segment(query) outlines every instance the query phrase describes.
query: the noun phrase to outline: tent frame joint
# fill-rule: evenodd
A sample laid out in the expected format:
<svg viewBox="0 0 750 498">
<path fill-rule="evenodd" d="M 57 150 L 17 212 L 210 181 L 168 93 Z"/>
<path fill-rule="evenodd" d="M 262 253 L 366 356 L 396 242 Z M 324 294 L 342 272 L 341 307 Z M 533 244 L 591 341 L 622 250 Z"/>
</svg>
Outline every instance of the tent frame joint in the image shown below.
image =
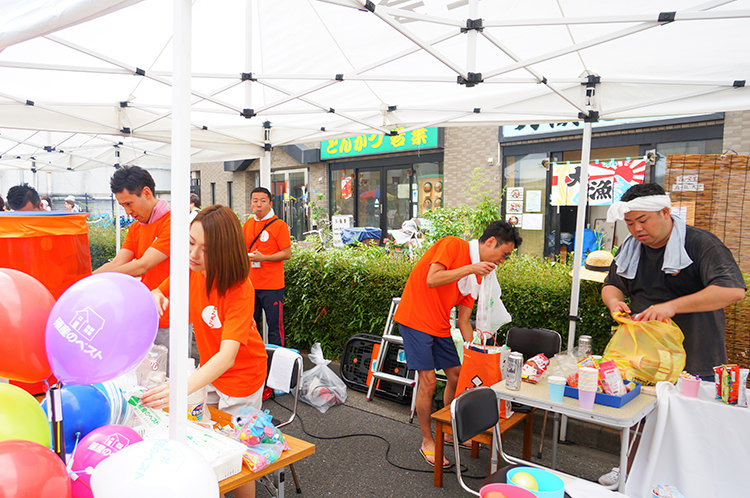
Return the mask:
<svg viewBox="0 0 750 498">
<path fill-rule="evenodd" d="M 255 109 L 249 108 L 244 108 L 240 114 L 240 115 L 247 119 L 249 119 L 255 116 L 256 114 L 254 110 Z"/>
<path fill-rule="evenodd" d="M 467 72 L 467 79 L 460 75 L 457 78 L 457 83 L 460 85 L 465 85 L 467 88 L 472 87 L 479 83 L 483 82 L 482 73 Z"/>
<path fill-rule="evenodd" d="M 242 74 L 241 72 L 241 81 L 257 81 L 257 77 L 253 76 L 253 72 L 246 72 L 248 73 L 243 72 Z"/>
<path fill-rule="evenodd" d="M 578 115 L 579 119 L 586 123 L 594 123 L 599 121 L 599 112 L 591 110 L 586 113 L 580 112 Z"/>
<path fill-rule="evenodd" d="M 466 19 L 466 27 L 460 28 L 461 33 L 466 33 L 466 32 L 474 30 L 478 32 L 483 32 L 483 20 L 480 18 L 476 19 Z"/>
</svg>

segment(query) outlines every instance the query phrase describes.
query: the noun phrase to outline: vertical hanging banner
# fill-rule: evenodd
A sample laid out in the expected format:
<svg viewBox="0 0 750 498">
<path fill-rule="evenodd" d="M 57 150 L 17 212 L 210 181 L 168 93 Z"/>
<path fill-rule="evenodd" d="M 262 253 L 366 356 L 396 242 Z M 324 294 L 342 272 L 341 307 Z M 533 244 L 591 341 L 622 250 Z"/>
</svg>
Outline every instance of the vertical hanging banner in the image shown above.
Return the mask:
<svg viewBox="0 0 750 498">
<path fill-rule="evenodd" d="M 646 160 L 642 159 L 634 160 L 626 159 L 624 160 L 613 160 L 606 162 L 593 162 L 589 165 L 588 202 L 591 206 L 611 205 L 613 201 L 618 201 L 626 190 L 636 184 L 642 184 L 645 178 Z M 573 206 L 578 204 L 578 197 L 580 185 L 580 164 L 563 163 L 563 164 L 553 163 L 552 191 L 550 197 L 550 204 L 556 206 Z"/>
</svg>

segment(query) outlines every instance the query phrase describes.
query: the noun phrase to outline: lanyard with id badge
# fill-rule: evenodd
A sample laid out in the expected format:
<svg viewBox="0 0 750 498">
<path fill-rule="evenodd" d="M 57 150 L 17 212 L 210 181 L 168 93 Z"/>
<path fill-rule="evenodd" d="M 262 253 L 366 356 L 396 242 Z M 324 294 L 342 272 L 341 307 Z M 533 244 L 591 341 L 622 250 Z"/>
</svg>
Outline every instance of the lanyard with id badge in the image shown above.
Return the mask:
<svg viewBox="0 0 750 498">
<path fill-rule="evenodd" d="M 265 224 L 255 237 L 248 248 L 248 252 L 252 252 L 252 248 L 264 231 L 272 224 L 280 218 L 277 217 Z M 261 268 L 261 261 L 251 261 L 251 268 Z"/>
</svg>

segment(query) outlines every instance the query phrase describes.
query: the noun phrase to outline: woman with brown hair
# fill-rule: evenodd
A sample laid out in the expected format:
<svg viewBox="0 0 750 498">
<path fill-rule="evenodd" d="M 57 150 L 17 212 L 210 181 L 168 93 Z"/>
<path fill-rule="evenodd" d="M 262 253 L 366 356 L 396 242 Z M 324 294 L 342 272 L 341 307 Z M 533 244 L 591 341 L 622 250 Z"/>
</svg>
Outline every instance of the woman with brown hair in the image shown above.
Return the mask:
<svg viewBox="0 0 750 498">
<path fill-rule="evenodd" d="M 188 395 L 208 385 L 209 392 L 208 403 L 236 416 L 243 407 L 250 405 L 260 410 L 262 399 L 262 393 L 266 377 L 267 361 L 264 345 L 253 318 L 254 290 L 249 280 L 249 265 L 244 236 L 238 219 L 234 212 L 222 205 L 212 205 L 197 214 L 190 227 L 189 319 L 194 327 L 196 340 L 201 360 L 201 367 L 188 378 Z M 141 399 L 144 405 L 154 408 L 164 408 L 168 405 L 169 388 L 166 384 L 146 391 Z M 168 277 L 152 293 L 161 314 L 169 306 L 169 281 Z M 254 485 L 234 490 L 235 498 L 254 496 Z"/>
</svg>

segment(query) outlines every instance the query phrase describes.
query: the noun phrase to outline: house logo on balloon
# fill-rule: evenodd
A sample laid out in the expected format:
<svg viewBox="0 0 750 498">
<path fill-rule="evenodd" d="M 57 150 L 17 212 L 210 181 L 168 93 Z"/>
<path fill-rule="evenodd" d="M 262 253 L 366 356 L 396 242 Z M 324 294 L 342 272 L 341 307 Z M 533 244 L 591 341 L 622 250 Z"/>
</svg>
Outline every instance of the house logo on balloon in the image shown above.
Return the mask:
<svg viewBox="0 0 750 498">
<path fill-rule="evenodd" d="M 104 456 L 108 456 L 111 454 L 121 450 L 130 445 L 130 440 L 122 434 L 116 433 L 111 435 L 102 443 L 94 441 L 88 446 L 88 449 Z"/>
<path fill-rule="evenodd" d="M 54 328 L 71 344 L 77 344 L 80 348 L 82 353 L 86 354 L 95 359 L 102 359 L 102 352 L 90 343 L 103 328 L 105 324 L 105 320 L 92 309 L 90 307 L 86 307 L 81 310 L 76 311 L 69 323 L 67 325 L 61 317 L 57 317 L 53 323 Z"/>
<path fill-rule="evenodd" d="M 83 310 L 77 311 L 70 322 L 70 326 L 72 329 L 86 337 L 89 341 L 93 341 L 96 335 L 104 326 L 105 320 L 93 310 L 89 307 L 85 307 Z"/>
</svg>

